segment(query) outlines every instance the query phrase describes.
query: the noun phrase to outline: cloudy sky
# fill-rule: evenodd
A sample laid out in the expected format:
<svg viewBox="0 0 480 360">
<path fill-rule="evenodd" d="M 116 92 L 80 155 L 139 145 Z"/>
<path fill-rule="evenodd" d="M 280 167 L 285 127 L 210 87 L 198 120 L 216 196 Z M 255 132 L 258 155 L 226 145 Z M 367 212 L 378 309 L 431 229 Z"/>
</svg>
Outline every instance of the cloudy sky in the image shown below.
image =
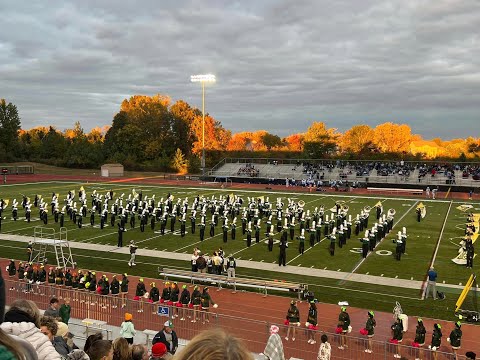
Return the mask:
<svg viewBox="0 0 480 360">
<path fill-rule="evenodd" d="M 0 0 L 2 15 L 0 37 L 0 97 L 17 104 L 24 128 L 52 124 L 61 129 L 70 128 L 77 119 L 85 129 L 110 124 L 123 99 L 135 94 L 167 94 L 175 101 L 181 98 L 194 106 L 201 107 L 201 87 L 190 82 L 190 74 L 214 73 L 218 83 L 207 88 L 206 110 L 232 132 L 264 129 L 281 136 L 305 131 L 312 121 L 324 121 L 327 125 L 343 131 L 356 124 L 365 123 L 373 126 L 388 121 L 409 124 L 414 132 L 426 138 L 480 136 L 480 2 L 476 0 L 401 0 L 395 1 L 343 0 L 169 1 L 165 0 L 121 1 L 116 0 L 12 1 Z"/>
</svg>

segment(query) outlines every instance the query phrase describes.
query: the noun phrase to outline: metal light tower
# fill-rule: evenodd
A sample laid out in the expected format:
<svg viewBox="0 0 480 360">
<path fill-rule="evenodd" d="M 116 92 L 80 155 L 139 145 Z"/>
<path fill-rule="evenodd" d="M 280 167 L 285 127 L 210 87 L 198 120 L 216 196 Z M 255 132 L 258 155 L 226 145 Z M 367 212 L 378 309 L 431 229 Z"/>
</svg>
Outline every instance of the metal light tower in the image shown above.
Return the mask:
<svg viewBox="0 0 480 360">
<path fill-rule="evenodd" d="M 209 74 L 204 74 L 200 75 L 191 75 L 191 82 L 200 82 L 202 86 L 202 156 L 201 161 L 202 175 L 205 175 L 205 83 L 212 83 L 216 81 L 215 75 Z"/>
</svg>

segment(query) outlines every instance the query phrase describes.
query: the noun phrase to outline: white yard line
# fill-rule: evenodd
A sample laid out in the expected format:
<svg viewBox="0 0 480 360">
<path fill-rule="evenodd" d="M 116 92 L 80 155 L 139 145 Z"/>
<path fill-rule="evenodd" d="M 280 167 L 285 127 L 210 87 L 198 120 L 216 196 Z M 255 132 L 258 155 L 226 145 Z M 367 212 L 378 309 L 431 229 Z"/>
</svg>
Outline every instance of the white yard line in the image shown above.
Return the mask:
<svg viewBox="0 0 480 360">
<path fill-rule="evenodd" d="M 439 248 L 440 244 L 446 224 L 448 217 L 450 211 L 452 206 L 453 201 L 450 201 L 450 204 L 445 217 L 441 231 L 439 235 L 439 236 L 435 250 L 430 264 L 429 269 L 434 266 L 434 265 Z M 427 287 L 426 288 L 427 277 L 426 277 L 422 285 L 423 290 L 421 299 L 424 300 L 425 298 Z"/>
</svg>

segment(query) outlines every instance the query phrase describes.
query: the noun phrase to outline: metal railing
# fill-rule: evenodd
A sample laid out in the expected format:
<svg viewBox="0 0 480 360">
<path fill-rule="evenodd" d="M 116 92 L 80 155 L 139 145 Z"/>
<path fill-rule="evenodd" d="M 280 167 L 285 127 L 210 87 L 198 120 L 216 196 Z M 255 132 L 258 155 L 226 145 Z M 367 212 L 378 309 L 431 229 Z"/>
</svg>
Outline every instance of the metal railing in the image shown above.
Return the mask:
<svg viewBox="0 0 480 360">
<path fill-rule="evenodd" d="M 63 287 L 32 283 L 6 278 L 5 283 L 6 289 L 6 304 L 10 305 L 14 300 L 25 299 L 34 301 L 40 309 L 48 309 L 50 298 L 54 296 L 60 299 L 70 299 L 72 318 L 84 319 L 86 334 L 98 331 L 106 332 L 107 337 L 111 335 L 105 325 L 119 326 L 122 322 L 126 311 L 135 315 L 133 321 L 136 329 L 142 331 L 147 330 L 160 331 L 166 319 L 172 321 L 178 337 L 185 340 L 190 340 L 200 332 L 207 329 L 220 328 L 243 340 L 250 351 L 260 353 L 264 351 L 269 335 L 269 327 L 275 323 L 219 314 L 215 311 L 209 312 L 201 311 L 197 308 L 180 308 L 172 304 L 149 303 L 146 299 L 132 300 L 127 297 L 107 295 L 103 296 L 93 291 L 79 290 Z M 437 358 L 427 347 L 422 350 L 405 344 L 399 345 L 372 339 L 371 344 L 372 353 L 364 352 L 368 345 L 368 338 L 347 334 L 347 346 L 342 350 L 338 348 L 340 344 L 340 335 L 326 331 L 307 329 L 302 323 L 297 326 L 291 326 L 289 340 L 283 340 L 285 356 L 287 359 L 292 357 L 307 360 L 316 360 L 322 334 L 326 334 L 332 347 L 332 359 L 363 359 L 376 360 L 393 358 L 393 354 L 399 354 L 409 359 L 420 357 L 425 360 L 454 360 L 454 356 L 445 344 L 436 352 Z M 287 335 L 288 326 L 277 323 L 282 339 Z M 312 337 L 317 343 L 312 345 L 306 341 Z M 462 355 L 456 359 L 465 359 Z"/>
</svg>

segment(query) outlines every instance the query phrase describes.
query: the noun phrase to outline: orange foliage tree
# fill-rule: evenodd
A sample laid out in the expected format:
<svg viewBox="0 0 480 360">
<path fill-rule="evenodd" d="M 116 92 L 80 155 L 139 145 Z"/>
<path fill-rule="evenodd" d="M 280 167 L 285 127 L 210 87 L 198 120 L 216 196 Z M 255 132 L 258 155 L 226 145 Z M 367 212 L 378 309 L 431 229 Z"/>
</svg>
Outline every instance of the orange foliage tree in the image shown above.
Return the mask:
<svg viewBox="0 0 480 360">
<path fill-rule="evenodd" d="M 378 125 L 374 130 L 374 143 L 377 149 L 378 149 L 382 152 L 389 153 L 398 153 L 407 152 L 410 147 L 410 143 L 412 140 L 411 128 L 405 124 L 396 124 L 389 122 Z"/>
</svg>

